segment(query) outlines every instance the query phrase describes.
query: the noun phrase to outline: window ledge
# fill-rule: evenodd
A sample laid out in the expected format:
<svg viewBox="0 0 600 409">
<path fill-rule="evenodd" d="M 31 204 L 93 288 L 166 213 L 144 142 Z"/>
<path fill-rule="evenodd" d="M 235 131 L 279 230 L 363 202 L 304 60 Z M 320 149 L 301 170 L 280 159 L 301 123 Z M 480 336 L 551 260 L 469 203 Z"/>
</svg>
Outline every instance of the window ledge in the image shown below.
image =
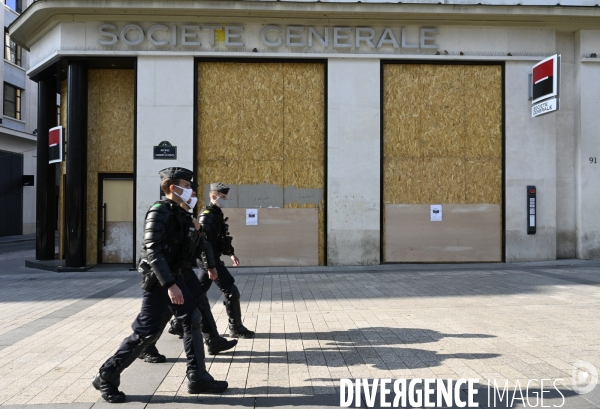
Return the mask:
<svg viewBox="0 0 600 409">
<path fill-rule="evenodd" d="M 25 68 L 14 63 L 10 61 L 5 58 L 4 61 L 6 63 L 10 65 L 23 71 L 24 72 L 26 72 L 26 70 Z"/>
<path fill-rule="evenodd" d="M 26 121 L 25 121 L 18 119 L 5 115 L 3 115 L 2 118 L 5 119 L 26 125 Z"/>
</svg>

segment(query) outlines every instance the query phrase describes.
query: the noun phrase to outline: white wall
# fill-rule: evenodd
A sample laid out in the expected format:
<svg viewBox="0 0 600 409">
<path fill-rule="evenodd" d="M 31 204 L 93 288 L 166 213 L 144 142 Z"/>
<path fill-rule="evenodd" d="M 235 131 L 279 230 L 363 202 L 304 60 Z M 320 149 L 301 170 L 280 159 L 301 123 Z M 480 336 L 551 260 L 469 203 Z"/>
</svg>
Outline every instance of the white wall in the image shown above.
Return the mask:
<svg viewBox="0 0 600 409">
<path fill-rule="evenodd" d="M 598 216 L 600 207 L 600 163 L 590 163 L 589 158 L 594 157 L 600 160 L 600 61 L 587 61 L 575 65 L 579 68 L 576 74 L 576 86 L 579 90 L 575 104 L 576 140 L 576 182 L 578 206 L 577 211 L 577 257 L 585 259 L 600 258 L 600 217 Z M 600 50 L 600 31 L 582 30 L 575 35 L 576 47 L 575 56 L 576 62 L 593 52 L 597 54 Z"/>
<path fill-rule="evenodd" d="M 556 171 L 557 175 L 556 231 L 557 258 L 576 258 L 576 205 L 575 156 L 575 74 L 576 67 L 575 60 L 575 33 L 558 32 L 556 36 L 557 48 L 557 53 L 561 54 L 561 81 L 560 110 L 556 113 L 557 127 L 557 138 Z"/>
<path fill-rule="evenodd" d="M 380 260 L 380 63 L 378 59 L 367 60 L 347 59 L 328 59 L 328 155 L 327 182 L 328 186 L 327 205 L 327 257 L 329 265 L 356 265 L 379 264 Z"/>
<path fill-rule="evenodd" d="M 194 62 L 193 57 L 149 57 L 138 57 L 137 86 L 137 153 L 136 238 L 136 254 L 140 251 L 143 232 L 143 221 L 147 210 L 159 198 L 160 188 L 160 179 L 158 172 L 162 169 L 173 166 L 183 167 L 193 170 L 193 102 Z M 153 147 L 166 140 L 177 147 L 177 160 L 153 160 Z"/>
<path fill-rule="evenodd" d="M 529 62 L 507 62 L 505 68 L 506 99 L 505 104 L 505 167 L 506 189 L 505 202 L 506 214 L 506 262 L 541 260 L 552 260 L 556 258 L 556 137 L 557 118 L 555 114 L 549 114 L 541 117 L 531 118 L 531 102 L 528 98 L 528 75 L 533 64 Z M 527 185 L 535 185 L 537 189 L 537 231 L 535 235 L 527 235 Z"/>
</svg>

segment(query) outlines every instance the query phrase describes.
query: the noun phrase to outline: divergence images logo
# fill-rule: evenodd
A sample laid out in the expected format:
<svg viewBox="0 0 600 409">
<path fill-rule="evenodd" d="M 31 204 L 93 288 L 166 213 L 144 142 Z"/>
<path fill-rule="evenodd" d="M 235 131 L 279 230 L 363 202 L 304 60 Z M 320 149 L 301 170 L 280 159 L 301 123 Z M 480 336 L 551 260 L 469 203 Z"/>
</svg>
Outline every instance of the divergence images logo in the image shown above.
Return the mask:
<svg viewBox="0 0 600 409">
<path fill-rule="evenodd" d="M 556 95 L 556 75 L 557 77 L 556 68 L 557 62 L 555 58 L 551 57 L 541 62 L 533 67 L 533 72 L 532 76 L 533 84 L 533 91 L 532 95 L 534 103 L 540 100 Z"/>
<path fill-rule="evenodd" d="M 598 372 L 596 368 L 590 363 L 585 361 L 578 361 L 573 365 L 572 370 L 572 383 L 573 389 L 576 393 L 581 394 L 585 394 L 589 393 L 594 389 L 598 382 Z"/>
</svg>

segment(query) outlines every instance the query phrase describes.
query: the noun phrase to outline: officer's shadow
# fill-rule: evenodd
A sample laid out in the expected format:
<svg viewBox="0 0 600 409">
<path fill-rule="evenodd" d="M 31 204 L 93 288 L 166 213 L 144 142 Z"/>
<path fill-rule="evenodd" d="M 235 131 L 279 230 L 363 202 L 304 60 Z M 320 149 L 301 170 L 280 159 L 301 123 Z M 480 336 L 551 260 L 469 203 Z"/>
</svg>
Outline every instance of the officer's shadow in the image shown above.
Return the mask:
<svg viewBox="0 0 600 409">
<path fill-rule="evenodd" d="M 300 349 L 285 349 L 281 351 L 250 351 L 236 350 L 233 355 L 233 360 L 237 363 L 264 363 L 301 364 L 335 367 L 342 367 L 367 364 L 375 368 L 384 370 L 415 369 L 440 366 L 446 359 L 458 359 L 469 360 L 494 358 L 501 355 L 490 353 L 472 353 L 468 351 L 446 354 L 424 349 L 415 348 L 414 345 L 436 342 L 444 338 L 491 338 L 496 336 L 485 334 L 446 334 L 433 330 L 425 329 L 376 327 L 343 331 L 300 333 L 279 333 L 263 334 L 257 333 L 256 339 L 284 339 L 290 341 L 319 341 L 320 347 L 307 347 Z M 214 360 L 231 360 L 231 353 L 227 356 L 216 356 Z"/>
</svg>

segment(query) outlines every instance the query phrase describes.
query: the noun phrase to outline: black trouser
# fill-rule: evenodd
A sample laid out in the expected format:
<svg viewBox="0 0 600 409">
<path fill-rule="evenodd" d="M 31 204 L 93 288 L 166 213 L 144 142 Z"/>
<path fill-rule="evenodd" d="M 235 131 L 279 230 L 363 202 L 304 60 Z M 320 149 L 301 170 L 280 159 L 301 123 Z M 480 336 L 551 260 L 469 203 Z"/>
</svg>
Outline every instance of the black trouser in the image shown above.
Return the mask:
<svg viewBox="0 0 600 409">
<path fill-rule="evenodd" d="M 215 281 L 217 285 L 223 293 L 224 297 L 224 303 L 229 320 L 230 335 L 242 333 L 248 334 L 248 330 L 243 326 L 241 309 L 240 304 L 240 294 L 233 277 L 225 266 L 223 262 L 219 259 L 216 267 L 218 275 L 218 277 Z M 208 276 L 208 271 L 202 268 L 199 280 L 202 287 L 207 292 L 212 283 Z"/>
<path fill-rule="evenodd" d="M 217 257 L 217 263 L 216 267 L 218 275 L 218 277 L 215 282 L 219 288 L 223 293 L 228 294 L 235 282 L 234 278 L 225 266 L 224 262 Z M 199 280 L 204 292 L 207 292 L 210 288 L 212 284 L 213 280 L 208 277 L 208 272 L 205 268 L 200 268 L 200 273 Z"/>
<path fill-rule="evenodd" d="M 154 344 L 164 328 L 167 309 L 182 322 L 185 334 L 193 334 L 192 322 L 198 319 L 199 314 L 197 310 L 193 295 L 197 291 L 203 291 L 198 281 L 191 280 L 187 285 L 182 275 L 178 275 L 175 282 L 182 292 L 184 299 L 184 304 L 172 304 L 167 290 L 156 283 L 150 291 L 144 291 L 143 294 L 141 310 L 132 325 L 133 334 L 123 340 L 116 353 L 102 365 L 101 370 L 105 370 L 111 373 L 120 373 L 134 361 L 137 356 L 141 355 L 147 347 Z M 183 338 L 188 370 L 202 370 L 204 366 L 203 362 L 199 366 L 196 355 L 192 335 Z M 204 351 L 202 350 L 198 356 L 204 358 Z"/>
<path fill-rule="evenodd" d="M 195 302 L 203 317 L 207 314 L 212 314 L 208 300 L 202 286 L 200 284 L 198 277 L 192 268 L 187 268 L 182 271 L 182 275 L 187 287 L 192 291 Z M 215 335 L 216 328 L 213 330 L 208 322 L 209 319 L 215 320 L 211 316 L 206 319 L 202 318 L 202 332 L 205 334 Z M 160 325 L 160 333 L 162 333 L 170 320 L 173 316 L 173 314 L 168 308 L 163 316 Z M 158 355 L 159 352 L 155 345 L 158 340 L 158 337 L 155 343 L 150 344 L 145 351 L 151 355 Z"/>
</svg>

